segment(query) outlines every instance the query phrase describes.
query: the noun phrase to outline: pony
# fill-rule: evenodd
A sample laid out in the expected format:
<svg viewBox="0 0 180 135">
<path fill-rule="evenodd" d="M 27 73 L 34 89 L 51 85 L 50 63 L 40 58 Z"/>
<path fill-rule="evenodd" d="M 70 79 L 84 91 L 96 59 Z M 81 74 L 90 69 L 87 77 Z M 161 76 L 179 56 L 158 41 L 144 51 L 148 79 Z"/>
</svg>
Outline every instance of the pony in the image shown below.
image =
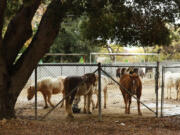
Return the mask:
<svg viewBox="0 0 180 135">
<path fill-rule="evenodd" d="M 106 108 L 107 100 L 107 93 L 108 79 L 106 76 L 101 75 L 101 88 L 104 94 L 104 110 Z M 98 79 L 95 84 L 94 91 L 93 89 L 93 94 L 95 94 L 97 98 L 96 98 L 97 100 L 96 105 L 93 100 L 92 98 L 92 105 L 93 109 L 96 108 L 98 108 L 98 97 L 99 99 L 98 92 Z M 97 80 L 98 78 L 98 76 L 96 75 Z"/>
<path fill-rule="evenodd" d="M 51 97 L 53 93 L 54 94 L 63 93 L 64 89 L 63 78 L 61 77 L 56 78 L 46 77 L 47 78 L 43 78 L 37 81 L 37 91 L 41 92 L 43 96 L 45 104 L 44 109 L 48 108 L 48 106 L 47 101 L 50 105 L 50 106 L 54 107 L 54 106 L 51 101 Z M 36 86 L 32 85 L 27 89 L 27 99 L 30 100 L 34 97 L 35 93 L 35 87 Z"/>
<path fill-rule="evenodd" d="M 73 101 L 76 95 L 76 97 L 84 96 L 85 100 L 84 101 L 84 113 L 91 113 L 90 110 L 90 104 L 92 97 L 93 91 L 92 91 L 94 86 L 97 79 L 96 80 L 96 75 L 93 73 L 88 73 L 81 76 L 69 76 L 64 80 L 64 84 L 65 96 L 66 97 L 65 102 L 65 107 L 67 114 L 67 116 L 73 118 L 72 105 Z M 86 100 L 87 102 L 87 107 L 86 104 Z"/>
<path fill-rule="evenodd" d="M 139 76 L 135 73 L 127 74 L 129 73 L 123 73 L 125 74 L 121 75 L 120 80 L 120 87 L 119 87 L 122 93 L 125 105 L 125 114 L 130 114 L 130 107 L 131 103 L 132 95 L 136 95 L 138 100 L 137 99 L 138 113 L 140 115 L 142 115 L 140 108 L 140 99 L 142 91 L 142 83 Z"/>
</svg>

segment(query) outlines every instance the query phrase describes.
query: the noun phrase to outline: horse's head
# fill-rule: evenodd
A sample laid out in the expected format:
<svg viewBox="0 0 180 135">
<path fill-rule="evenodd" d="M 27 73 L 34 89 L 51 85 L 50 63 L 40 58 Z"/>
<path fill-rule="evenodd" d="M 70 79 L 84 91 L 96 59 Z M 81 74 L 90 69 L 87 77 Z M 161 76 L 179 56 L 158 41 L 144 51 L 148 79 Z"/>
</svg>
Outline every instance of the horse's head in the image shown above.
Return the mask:
<svg viewBox="0 0 180 135">
<path fill-rule="evenodd" d="M 32 99 L 35 93 L 34 92 L 34 88 L 35 87 L 31 86 L 27 89 L 27 99 L 30 100 Z"/>
<path fill-rule="evenodd" d="M 87 73 L 86 75 L 85 73 L 83 77 L 85 78 L 85 82 L 87 82 L 94 85 L 95 86 L 97 78 L 95 74 L 93 73 Z"/>
<path fill-rule="evenodd" d="M 122 68 L 121 71 L 120 75 L 122 76 L 123 75 L 128 73 L 128 69 L 124 68 Z"/>
<path fill-rule="evenodd" d="M 132 91 L 134 94 L 138 91 L 137 90 L 139 87 L 139 82 L 140 84 L 139 80 L 140 82 L 139 77 L 136 73 L 134 73 L 129 75 L 131 79 L 131 87 Z M 135 93 L 134 93 L 134 92 L 135 92 Z"/>
</svg>

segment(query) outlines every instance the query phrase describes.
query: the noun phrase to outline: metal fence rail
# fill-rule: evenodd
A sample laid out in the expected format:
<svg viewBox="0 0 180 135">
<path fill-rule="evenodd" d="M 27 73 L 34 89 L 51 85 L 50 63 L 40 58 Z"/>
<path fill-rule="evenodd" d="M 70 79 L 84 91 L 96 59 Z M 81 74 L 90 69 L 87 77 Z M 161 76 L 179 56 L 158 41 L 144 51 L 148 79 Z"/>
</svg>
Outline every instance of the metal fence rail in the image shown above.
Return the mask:
<svg viewBox="0 0 180 135">
<path fill-rule="evenodd" d="M 180 69 L 180 63 L 177 63 L 170 66 L 167 64 L 157 62 L 155 63 L 136 63 L 108 64 L 73 64 L 75 63 L 69 64 L 52 64 L 46 63 L 42 64 L 38 64 L 37 68 L 34 71 L 31 77 L 30 76 L 31 82 L 33 81 L 36 89 L 34 107 L 35 107 L 35 111 L 34 115 L 35 119 L 38 119 L 38 104 L 37 102 L 39 101 L 37 95 L 37 82 L 40 78 L 48 76 L 55 77 L 60 76 L 64 76 L 75 75 L 80 76 L 86 73 L 94 72 L 94 71 L 98 69 L 99 82 L 98 91 L 99 89 L 98 99 L 96 98 L 94 99 L 98 100 L 99 104 L 98 109 L 98 116 L 99 120 L 102 120 L 102 108 L 101 103 L 103 100 L 103 95 L 101 95 L 101 88 L 102 90 L 101 83 L 101 79 L 102 75 L 104 75 L 108 77 L 109 81 L 116 84 L 117 85 L 110 85 L 112 90 L 112 87 L 115 87 L 113 91 L 108 89 L 108 92 L 111 92 L 113 98 L 113 93 L 116 89 L 117 89 L 116 93 L 120 93 L 115 98 L 117 98 L 119 103 L 119 95 L 121 96 L 121 94 L 119 90 L 118 92 L 119 82 L 118 83 L 115 76 L 116 74 L 116 69 L 120 67 L 125 67 L 146 68 L 152 68 L 153 70 L 153 75 L 151 81 L 152 79 L 153 84 L 151 88 L 152 89 L 154 90 L 153 96 L 155 108 L 153 108 L 148 105 L 143 101 L 142 102 L 140 101 L 143 106 L 152 112 L 158 117 L 159 116 L 158 112 L 160 112 L 160 116 L 163 117 L 164 115 L 165 95 L 165 77 L 166 79 L 165 72 L 168 71 L 177 71 L 177 73 Z M 39 117 L 42 119 L 49 115 L 65 98 L 62 98 L 55 106 L 55 107 L 48 111 L 45 115 Z M 111 105 L 115 102 L 116 104 L 116 100 L 114 100 L 108 104 L 112 104 Z M 160 82 L 162 87 L 158 87 Z M 138 99 L 137 98 L 133 96 L 136 101 Z M 161 91 L 159 91 L 159 88 L 161 88 Z M 160 106 L 160 111 L 158 110 L 159 108 Z M 160 103 L 159 105 L 159 101 L 160 99 Z M 118 105 L 121 103 L 117 104 Z"/>
</svg>

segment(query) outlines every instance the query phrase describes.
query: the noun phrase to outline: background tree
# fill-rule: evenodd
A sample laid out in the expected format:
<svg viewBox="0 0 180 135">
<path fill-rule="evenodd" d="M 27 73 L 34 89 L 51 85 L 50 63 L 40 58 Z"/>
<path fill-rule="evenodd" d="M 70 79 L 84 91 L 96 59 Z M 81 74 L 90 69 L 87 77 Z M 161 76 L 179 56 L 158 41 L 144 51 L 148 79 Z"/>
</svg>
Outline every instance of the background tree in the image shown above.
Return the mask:
<svg viewBox="0 0 180 135">
<path fill-rule="evenodd" d="M 161 52 L 164 57 L 164 59 L 170 60 L 171 59 L 179 59 L 180 57 L 179 58 L 180 54 L 180 28 L 176 28 L 176 27 L 172 25 L 168 25 L 168 27 L 170 30 L 170 37 L 172 41 L 170 45 L 168 46 L 161 46 Z"/>
<path fill-rule="evenodd" d="M 143 1 L 139 0 L 127 1 L 121 1 L 117 2 L 110 0 L 108 5 L 99 12 L 97 16 L 89 14 L 89 19 L 85 21 L 82 25 L 85 25 L 82 30 L 84 37 L 91 40 L 95 40 L 100 39 L 104 44 L 109 39 L 114 42 L 121 44 L 124 46 L 146 46 L 163 45 L 167 45 L 171 42 L 170 33 L 169 29 L 166 27 L 166 23 L 174 24 L 175 20 L 179 17 L 179 5 L 173 1 L 164 0 L 164 1 L 157 0 Z"/>
<path fill-rule="evenodd" d="M 47 1 L 49 2 L 46 10 L 42 17 L 41 21 L 35 34 L 33 34 L 31 22 L 33 17 L 35 14 L 37 9 L 43 1 L 39 0 L 26 0 L 12 1 L 19 6 L 18 10 L 12 11 L 13 15 L 6 20 L 6 12 L 8 9 L 8 4 L 12 5 L 10 0 L 0 0 L 0 119 L 15 117 L 15 112 L 14 108 L 17 98 L 32 72 L 43 55 L 48 52 L 50 47 L 53 43 L 59 31 L 59 29 L 62 30 L 60 25 L 67 17 L 67 15 L 72 14 L 75 16 L 87 15 L 88 19 L 82 23 L 83 29 L 79 32 L 83 32 L 84 37 L 87 37 L 93 43 L 104 42 L 108 39 L 114 40 L 123 44 L 124 45 L 129 44 L 142 45 L 169 44 L 169 32 L 165 25 L 166 22 L 174 22 L 176 13 L 179 12 L 178 0 L 143 0 L 135 0 L 131 1 L 127 0 L 102 0 L 104 1 L 96 0 L 57 0 Z M 32 38 L 28 47 L 23 52 L 21 56 L 17 59 L 19 53 L 29 38 Z M 98 42 L 97 39 L 101 39 Z"/>
<path fill-rule="evenodd" d="M 62 53 L 66 54 L 75 53 L 89 54 L 90 52 L 94 52 L 98 50 L 99 49 L 95 44 L 91 43 L 92 42 L 88 40 L 83 38 L 82 33 L 80 33 L 80 29 L 79 27 L 81 23 L 87 17 L 83 16 L 74 19 L 74 17 L 72 16 L 70 16 L 70 17 L 64 20 L 61 25 L 61 30 L 60 30 L 58 35 L 50 49 L 49 53 Z M 60 62 L 62 59 L 62 62 L 79 62 L 81 56 L 54 56 L 56 57 L 50 56 L 48 56 L 43 58 L 43 62 Z M 87 54 L 86 59 L 87 60 L 89 60 L 89 56 Z"/>
</svg>

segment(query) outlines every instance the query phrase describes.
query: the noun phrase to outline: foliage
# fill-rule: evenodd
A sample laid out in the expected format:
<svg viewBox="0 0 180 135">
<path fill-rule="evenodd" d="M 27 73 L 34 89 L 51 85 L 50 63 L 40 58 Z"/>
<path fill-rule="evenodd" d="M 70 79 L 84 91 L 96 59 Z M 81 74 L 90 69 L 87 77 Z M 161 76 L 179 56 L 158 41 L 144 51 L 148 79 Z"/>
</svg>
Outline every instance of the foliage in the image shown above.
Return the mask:
<svg viewBox="0 0 180 135">
<path fill-rule="evenodd" d="M 175 23 L 175 16 L 179 18 L 179 9 L 178 5 L 176 5 L 174 1 L 164 0 L 159 0 L 143 1 L 139 0 L 127 1 L 119 1 L 109 0 L 109 1 L 97 16 L 90 15 L 88 20 L 84 21 L 82 25 L 86 26 L 82 31 L 87 39 L 96 40 L 99 38 L 103 42 L 109 39 L 113 42 L 115 41 L 123 45 L 150 46 L 157 45 L 155 44 L 162 45 L 166 45 L 170 44 L 171 40 L 169 36 L 170 32 L 165 25 L 167 22 L 171 23 Z"/>
<path fill-rule="evenodd" d="M 80 23 L 87 17 L 83 16 L 76 19 L 74 19 L 71 17 L 68 18 L 64 20 L 64 21 L 61 25 L 61 29 L 58 35 L 50 49 L 50 53 L 57 53 L 70 54 L 74 53 L 79 54 L 85 54 L 86 56 L 86 61 L 89 60 L 89 56 L 87 54 L 91 53 L 89 52 L 97 51 L 98 49 L 95 45 L 88 40 L 87 39 L 83 39 L 82 33 L 80 33 L 79 28 Z M 43 62 L 78 62 L 81 56 L 54 56 L 56 57 L 50 56 L 48 56 L 43 59 Z"/>
</svg>

